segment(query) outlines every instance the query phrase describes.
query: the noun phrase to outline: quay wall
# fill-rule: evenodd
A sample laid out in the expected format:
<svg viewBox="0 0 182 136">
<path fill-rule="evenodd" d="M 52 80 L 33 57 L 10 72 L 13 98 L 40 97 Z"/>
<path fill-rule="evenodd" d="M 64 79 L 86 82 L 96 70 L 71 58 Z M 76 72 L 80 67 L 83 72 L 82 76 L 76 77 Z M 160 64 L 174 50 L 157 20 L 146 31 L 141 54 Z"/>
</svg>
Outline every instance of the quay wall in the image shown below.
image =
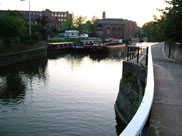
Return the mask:
<svg viewBox="0 0 182 136">
<path fill-rule="evenodd" d="M 123 122 L 127 125 L 133 117 L 138 109 L 139 105 L 140 105 L 143 98 L 146 82 L 146 68 L 141 65 L 129 62 L 124 61 L 123 64 L 123 73 L 122 78 L 120 82 L 119 92 L 116 100 L 115 107 L 116 112 L 122 121 Z"/>
<path fill-rule="evenodd" d="M 20 51 L 19 51 L 12 53 L 6 53 L 0 54 L 0 67 L 5 66 L 12 64 L 13 64 L 29 60 L 42 57 L 47 56 L 47 47 L 45 46 L 41 46 L 43 47 L 39 47 L 34 49 L 28 49 Z"/>
</svg>

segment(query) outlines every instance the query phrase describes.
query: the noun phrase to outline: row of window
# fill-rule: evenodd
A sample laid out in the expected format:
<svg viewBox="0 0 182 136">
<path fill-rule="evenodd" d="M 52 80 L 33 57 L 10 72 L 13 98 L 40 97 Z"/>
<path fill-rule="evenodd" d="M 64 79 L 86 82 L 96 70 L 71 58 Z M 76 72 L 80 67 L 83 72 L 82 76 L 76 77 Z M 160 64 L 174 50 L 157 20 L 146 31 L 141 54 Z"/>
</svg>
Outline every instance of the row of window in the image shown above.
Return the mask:
<svg viewBox="0 0 182 136">
<path fill-rule="evenodd" d="M 67 20 L 65 19 L 60 19 L 60 18 L 57 20 L 62 22 Z"/>
<path fill-rule="evenodd" d="M 52 13 L 51 16 L 54 17 L 67 17 L 67 14 L 59 13 Z M 42 16 L 42 13 L 40 12 L 31 12 L 32 15 Z M 19 13 L 24 14 L 29 13 L 27 12 L 23 12 L 25 11 Z"/>
<path fill-rule="evenodd" d="M 52 13 L 51 16 L 56 17 L 67 17 L 67 14 L 60 14 L 62 13 L 58 14 L 60 13 L 54 13 L 56 14 Z"/>
<path fill-rule="evenodd" d="M 31 12 L 32 15 L 42 16 L 42 13 L 40 12 Z M 30 12 L 19 12 L 22 14 L 28 14 Z"/>
<path fill-rule="evenodd" d="M 113 35 L 118 34 L 118 35 L 122 34 L 122 28 L 117 28 L 119 29 L 113 28 L 112 29 L 112 34 L 115 34 Z M 108 27 L 106 30 L 106 34 L 109 34 L 107 35 L 111 34 L 111 29 Z"/>
<path fill-rule="evenodd" d="M 115 33 L 119 34 L 122 34 L 122 30 L 123 32 L 122 28 L 112 28 L 112 34 L 117 34 Z M 98 25 L 97 27 L 97 31 L 104 31 L 102 26 Z M 108 35 L 111 34 L 111 28 L 107 27 L 106 32 Z"/>
</svg>

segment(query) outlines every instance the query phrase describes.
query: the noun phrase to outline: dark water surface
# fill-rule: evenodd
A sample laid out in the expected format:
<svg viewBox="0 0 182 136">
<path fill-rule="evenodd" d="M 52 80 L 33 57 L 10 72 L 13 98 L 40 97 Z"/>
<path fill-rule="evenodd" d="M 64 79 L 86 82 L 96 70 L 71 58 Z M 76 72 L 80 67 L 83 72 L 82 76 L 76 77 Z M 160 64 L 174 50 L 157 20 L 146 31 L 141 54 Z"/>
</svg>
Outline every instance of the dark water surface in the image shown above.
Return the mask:
<svg viewBox="0 0 182 136">
<path fill-rule="evenodd" d="M 43 58 L 5 67 L 0 69 L 0 136 L 112 136 L 117 135 L 117 125 L 114 107 L 115 101 L 118 93 L 122 70 L 122 53 L 118 53 L 117 55 L 100 55 L 76 54 L 66 53 L 68 54 L 56 55 L 52 55 L 47 58 Z"/>
</svg>

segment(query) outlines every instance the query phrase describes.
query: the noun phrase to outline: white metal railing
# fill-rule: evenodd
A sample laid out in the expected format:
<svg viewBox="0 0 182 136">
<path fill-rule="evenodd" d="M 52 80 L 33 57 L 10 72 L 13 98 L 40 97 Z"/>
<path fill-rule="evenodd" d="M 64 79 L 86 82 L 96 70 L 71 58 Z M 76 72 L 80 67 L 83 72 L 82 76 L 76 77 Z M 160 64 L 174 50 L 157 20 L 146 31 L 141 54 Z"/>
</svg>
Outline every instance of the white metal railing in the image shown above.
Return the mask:
<svg viewBox="0 0 182 136">
<path fill-rule="evenodd" d="M 136 136 L 140 135 L 148 119 L 151 109 L 153 101 L 154 95 L 154 78 L 153 65 L 151 49 L 151 46 L 149 46 L 148 51 L 148 59 L 147 76 L 147 82 L 144 95 L 141 103 L 136 113 L 132 119 L 127 126 L 120 135 L 121 136 Z"/>
</svg>

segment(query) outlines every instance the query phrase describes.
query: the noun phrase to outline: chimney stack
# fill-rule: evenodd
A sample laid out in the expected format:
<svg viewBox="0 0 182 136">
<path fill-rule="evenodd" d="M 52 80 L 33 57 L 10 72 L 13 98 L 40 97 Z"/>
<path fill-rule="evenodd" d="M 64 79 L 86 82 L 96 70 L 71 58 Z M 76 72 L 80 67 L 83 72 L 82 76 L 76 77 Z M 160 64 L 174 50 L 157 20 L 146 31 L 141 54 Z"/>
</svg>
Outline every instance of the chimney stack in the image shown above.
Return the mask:
<svg viewBox="0 0 182 136">
<path fill-rule="evenodd" d="M 106 13 L 107 12 L 103 11 L 102 19 L 105 19 L 106 17 Z"/>
</svg>

